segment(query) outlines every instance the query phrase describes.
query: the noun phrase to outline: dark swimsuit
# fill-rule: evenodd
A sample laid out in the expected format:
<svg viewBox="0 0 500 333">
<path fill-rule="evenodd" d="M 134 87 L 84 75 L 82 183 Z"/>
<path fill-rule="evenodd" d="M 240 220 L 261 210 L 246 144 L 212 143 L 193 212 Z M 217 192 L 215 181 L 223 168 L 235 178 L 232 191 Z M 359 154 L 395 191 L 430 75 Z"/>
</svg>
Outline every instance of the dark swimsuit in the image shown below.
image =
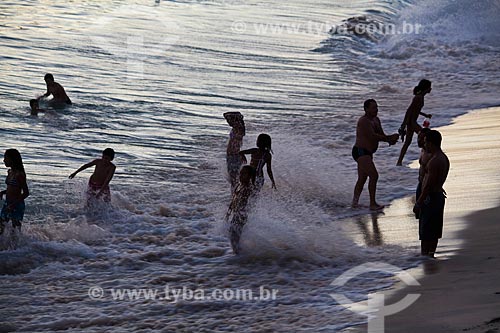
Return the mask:
<svg viewBox="0 0 500 333">
<path fill-rule="evenodd" d="M 438 239 L 442 237 L 444 212 L 445 200 L 446 196 L 444 191 L 429 193 L 422 206 L 421 209 L 419 221 L 419 236 L 420 240 L 434 240 Z"/>
<path fill-rule="evenodd" d="M 368 155 L 368 156 L 372 157 L 373 155 L 373 153 L 363 148 L 360 148 L 356 146 L 354 146 L 352 150 L 352 155 L 353 159 L 357 162 L 357 161 L 359 158 L 359 157 Z"/>
<path fill-rule="evenodd" d="M 10 204 L 9 200 L 6 199 L 0 213 L 0 220 L 6 221 L 11 220 L 17 223 L 23 220 L 25 210 L 25 206 L 24 199 L 18 202 L 10 209 L 8 208 Z M 19 187 L 20 185 L 16 178 L 11 175 L 11 171 L 9 169 L 9 174 L 6 179 L 5 183 L 6 183 L 8 187 L 11 186 Z M 15 224 L 18 225 L 20 228 L 20 224 Z"/>
</svg>

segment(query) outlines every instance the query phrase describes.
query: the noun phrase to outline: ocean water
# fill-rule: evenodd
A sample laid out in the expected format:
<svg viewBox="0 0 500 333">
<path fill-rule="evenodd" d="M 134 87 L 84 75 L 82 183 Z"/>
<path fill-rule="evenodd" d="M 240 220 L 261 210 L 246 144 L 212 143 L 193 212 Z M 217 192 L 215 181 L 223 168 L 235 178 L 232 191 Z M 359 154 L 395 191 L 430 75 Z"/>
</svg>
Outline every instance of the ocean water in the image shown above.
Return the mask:
<svg viewBox="0 0 500 333">
<path fill-rule="evenodd" d="M 0 237 L 0 331 L 49 332 L 61 331 L 82 332 L 334 332 L 365 320 L 340 306 L 328 295 L 336 290 L 329 284 L 349 268 L 368 262 L 381 261 L 405 268 L 416 264 L 415 248 L 406 244 L 365 247 L 356 242 L 341 229 L 344 219 L 358 213 L 348 209 L 356 176 L 356 165 L 349 155 L 364 100 L 373 97 L 379 102 L 381 119 L 386 133 L 396 132 L 412 97 L 412 88 L 424 77 L 433 81 L 433 92 L 426 97 L 425 112 L 433 113 L 432 126 L 443 125 L 470 109 L 499 104 L 500 1 L 349 1 L 212 1 L 12 1 L 0 3 L 0 113 L 2 148 L 18 148 L 23 156 L 31 194 L 28 200 L 23 234 L 15 243 L 7 234 Z M 229 129 L 221 114 L 228 111 L 242 111 L 248 128 L 243 147 L 253 147 L 258 133 L 269 133 L 273 139 L 273 165 L 278 191 L 271 191 L 268 180 L 243 233 L 244 255 L 235 258 L 230 249 L 223 219 L 230 197 L 225 171 L 225 147 Z M 243 300 L 112 300 L 110 289 L 143 288 L 162 290 L 172 288 L 204 289 L 207 293 L 217 289 L 279 289 L 276 300 L 247 301 Z M 72 181 L 66 177 L 81 165 L 99 156 L 104 147 L 115 148 L 117 171 L 111 185 L 113 196 L 112 206 L 88 212 L 84 208 L 84 193 L 90 172 L 82 172 Z M 385 204 L 413 192 L 415 175 L 394 166 L 400 147 L 380 147 L 375 159 L 380 172 L 378 199 Z M 75 105 L 51 114 L 29 116 L 28 100 L 46 92 L 42 76 L 49 71 L 64 87 Z M 332 26 L 342 26 L 348 18 L 362 16 L 378 24 L 393 24 L 399 32 L 405 24 L 422 25 L 420 34 L 336 34 L 329 31 Z M 394 280 L 382 274 L 364 274 L 342 289 L 354 300 L 363 300 L 368 292 L 390 286 Z M 88 296 L 88 289 L 94 286 L 103 288 L 105 296 L 97 300 Z M 414 145 L 407 154 L 407 163 L 416 158 L 418 151 Z"/>
</svg>

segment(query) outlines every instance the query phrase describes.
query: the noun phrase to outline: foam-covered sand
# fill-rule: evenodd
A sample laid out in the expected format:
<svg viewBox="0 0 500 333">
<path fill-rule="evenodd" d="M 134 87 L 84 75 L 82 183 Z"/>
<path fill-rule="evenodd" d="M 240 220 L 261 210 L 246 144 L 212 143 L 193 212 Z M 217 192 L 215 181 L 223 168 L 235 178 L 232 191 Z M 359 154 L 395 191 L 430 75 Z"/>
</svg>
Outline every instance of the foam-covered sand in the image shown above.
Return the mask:
<svg viewBox="0 0 500 333">
<path fill-rule="evenodd" d="M 445 188 L 448 194 L 445 210 L 445 222 L 443 238 L 440 242 L 435 260 L 431 259 L 425 260 L 422 267 L 408 271 L 419 280 L 421 286 L 404 288 L 402 284 L 398 290 L 384 292 L 389 298 L 385 304 L 395 303 L 409 293 L 421 294 L 420 298 L 412 305 L 403 311 L 385 319 L 385 332 L 497 332 L 500 326 L 500 243 L 500 225 L 498 221 L 500 207 L 496 207 L 499 201 L 500 177 L 499 169 L 500 161 L 500 106 L 475 111 L 457 118 L 452 125 L 437 129 L 443 134 L 443 149 L 451 160 L 450 173 Z M 401 230 L 410 223 L 407 215 L 404 219 L 404 210 L 411 210 L 413 198 L 397 201 L 386 211 L 387 217 L 379 217 L 378 224 L 385 225 L 396 222 L 396 212 L 400 212 L 399 221 L 392 231 L 383 235 L 387 239 L 396 235 L 400 240 L 409 235 Z M 348 329 L 349 332 L 367 332 L 367 326 Z M 409 231 L 414 233 L 414 241 L 418 244 L 418 234 L 413 226 Z"/>
</svg>

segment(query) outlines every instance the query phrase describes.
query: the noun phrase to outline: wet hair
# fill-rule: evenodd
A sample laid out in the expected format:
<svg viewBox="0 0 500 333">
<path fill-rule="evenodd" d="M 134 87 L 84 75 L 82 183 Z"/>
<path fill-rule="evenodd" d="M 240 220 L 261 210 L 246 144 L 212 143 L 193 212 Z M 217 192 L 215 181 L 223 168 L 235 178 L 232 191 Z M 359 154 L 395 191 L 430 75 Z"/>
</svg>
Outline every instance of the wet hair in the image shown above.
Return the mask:
<svg viewBox="0 0 500 333">
<path fill-rule="evenodd" d="M 24 175 L 25 173 L 24 167 L 23 163 L 22 158 L 18 150 L 16 149 L 7 149 L 5 152 L 4 157 L 8 157 L 12 162 L 11 170 L 21 171 Z"/>
<path fill-rule="evenodd" d="M 417 144 L 419 148 L 424 148 L 425 138 L 426 134 L 430 131 L 431 131 L 431 129 L 427 127 L 423 127 L 418 134 L 417 140 Z"/>
<path fill-rule="evenodd" d="M 38 107 L 39 105 L 39 103 L 37 99 L 32 99 L 29 101 L 30 105 L 31 108 Z"/>
<path fill-rule="evenodd" d="M 430 130 L 431 132 L 431 129 L 427 127 L 423 127 L 425 128 L 422 128 L 420 132 L 423 134 L 425 134 L 429 132 Z"/>
<path fill-rule="evenodd" d="M 48 73 L 46 75 L 45 73 L 44 80 L 54 81 L 54 78 L 52 74 Z"/>
<path fill-rule="evenodd" d="M 429 143 L 431 143 L 437 147 L 439 148 L 441 147 L 442 137 L 440 133 L 436 130 L 431 130 L 425 134 L 426 141 Z"/>
<path fill-rule="evenodd" d="M 256 169 L 252 166 L 248 165 L 246 165 L 242 167 L 240 171 L 240 177 L 244 172 L 248 172 L 249 176 L 250 174 L 250 179 L 253 185 L 254 184 L 255 184 L 256 173 Z"/>
<path fill-rule="evenodd" d="M 431 86 L 431 81 L 430 81 L 426 79 L 422 79 L 416 87 L 414 87 L 413 92 L 414 96 L 415 95 L 422 93 L 425 90 L 429 89 Z"/>
<path fill-rule="evenodd" d="M 237 123 L 242 131 L 243 136 L 247 135 L 246 134 L 246 130 L 245 126 L 244 117 L 240 112 L 229 112 L 224 114 L 225 119 L 231 124 L 232 123 Z"/>
<path fill-rule="evenodd" d="M 115 151 L 111 148 L 107 148 L 103 150 L 102 155 L 107 156 L 109 156 L 111 160 L 113 160 L 115 155 Z"/>
<path fill-rule="evenodd" d="M 365 100 L 364 104 L 364 108 L 365 112 L 370 106 L 372 102 L 373 104 L 375 101 L 375 103 L 377 102 L 373 99 L 368 99 L 366 100 Z"/>
<path fill-rule="evenodd" d="M 266 151 L 272 151 L 271 146 L 272 141 L 270 136 L 267 134 L 266 134 L 263 133 L 258 136 L 256 144 L 259 149 L 262 149 Z"/>
</svg>

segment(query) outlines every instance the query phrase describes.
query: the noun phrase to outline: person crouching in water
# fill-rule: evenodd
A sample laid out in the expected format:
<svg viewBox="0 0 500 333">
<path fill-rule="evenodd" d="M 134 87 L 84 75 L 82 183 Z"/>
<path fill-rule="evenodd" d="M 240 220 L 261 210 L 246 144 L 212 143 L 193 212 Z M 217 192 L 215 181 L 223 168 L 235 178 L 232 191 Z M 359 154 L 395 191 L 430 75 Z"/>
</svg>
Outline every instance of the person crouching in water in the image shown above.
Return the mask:
<svg viewBox="0 0 500 333">
<path fill-rule="evenodd" d="M 4 230 L 4 224 L 10 220 L 12 221 L 13 233 L 17 227 L 21 231 L 21 221 L 23 220 L 25 208 L 25 204 L 24 200 L 29 196 L 29 190 L 27 185 L 26 176 L 21 155 L 17 149 L 7 149 L 4 155 L 4 163 L 6 167 L 10 168 L 6 179 L 7 189 L 0 192 L 0 199 L 3 199 L 3 195 L 6 194 L 6 199 L 0 214 L 0 234 L 2 234 Z"/>
<path fill-rule="evenodd" d="M 255 187 L 257 193 L 262 189 L 264 182 L 264 174 L 263 169 L 266 164 L 267 166 L 267 172 L 270 179 L 272 183 L 272 188 L 276 189 L 276 185 L 274 179 L 271 164 L 272 159 L 271 138 L 268 134 L 260 134 L 258 137 L 256 142 L 257 148 L 253 148 L 241 151 L 240 150 L 240 155 L 244 163 L 247 163 L 247 158 L 246 160 L 245 154 L 251 154 L 250 166 L 254 167 L 256 171 L 256 182 Z"/>
<path fill-rule="evenodd" d="M 109 185 L 110 182 L 113 177 L 116 167 L 111 161 L 114 159 L 115 151 L 110 148 L 106 148 L 102 153 L 102 158 L 97 159 L 82 166 L 68 177 L 72 180 L 76 175 L 76 174 L 90 167 L 95 166 L 94 172 L 91 176 L 89 180 L 87 194 L 87 207 L 95 200 L 101 200 L 109 203 L 111 200 L 111 195 Z"/>
<path fill-rule="evenodd" d="M 229 230 L 230 241 L 234 253 L 239 254 L 241 250 L 239 242 L 243 228 L 247 221 L 248 217 L 248 202 L 253 193 L 256 176 L 256 171 L 254 167 L 246 165 L 240 170 L 239 182 L 233 194 L 226 216 L 226 222 L 232 214 Z"/>
</svg>

